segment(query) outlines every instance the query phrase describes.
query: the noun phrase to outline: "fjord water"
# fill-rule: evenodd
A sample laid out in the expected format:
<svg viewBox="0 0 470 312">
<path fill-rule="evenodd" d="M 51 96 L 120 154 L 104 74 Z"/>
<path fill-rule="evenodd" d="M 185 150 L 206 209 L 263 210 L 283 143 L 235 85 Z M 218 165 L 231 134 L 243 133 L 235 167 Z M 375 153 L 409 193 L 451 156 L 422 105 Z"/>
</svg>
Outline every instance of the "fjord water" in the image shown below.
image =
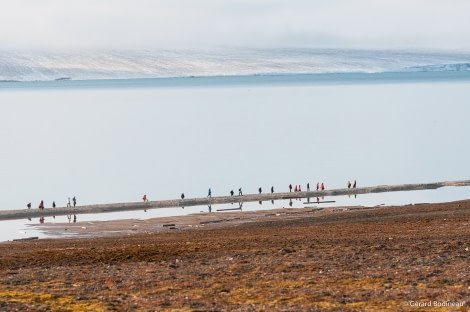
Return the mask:
<svg viewBox="0 0 470 312">
<path fill-rule="evenodd" d="M 26 82 L 3 83 L 0 92 L 0 140 L 2 147 L 0 154 L 0 209 L 23 209 L 29 201 L 35 208 L 43 199 L 47 208 L 55 201 L 58 206 L 65 206 L 67 196 L 77 196 L 78 205 L 139 201 L 144 193 L 152 200 L 178 198 L 184 191 L 186 198 L 206 196 L 209 187 L 214 197 L 242 187 L 245 193 L 256 193 L 260 187 L 266 192 L 273 186 L 276 191 L 287 191 L 289 184 L 306 186 L 324 182 L 327 188 L 343 188 L 348 180 L 357 180 L 359 186 L 427 182 L 468 179 L 470 175 L 468 163 L 470 124 L 467 119 L 470 114 L 470 73 L 431 73 L 344 74 L 222 77 L 134 80 Z M 469 198 L 467 188 L 444 188 L 451 191 L 422 192 L 412 201 L 431 202 Z M 400 194 L 357 197 L 350 205 L 393 204 Z M 271 207 L 271 203 L 262 205 L 265 209 Z"/>
<path fill-rule="evenodd" d="M 269 84 L 269 77 L 251 76 L 238 83 L 224 83 L 224 77 L 192 85 L 159 85 L 159 80 L 128 81 L 133 87 L 122 88 L 121 81 L 100 81 L 101 88 L 77 86 L 69 82 L 50 82 L 51 87 L 35 88 L 33 83 L 2 90 L 0 94 L 1 116 L 1 209 L 21 209 L 30 201 L 34 207 L 43 199 L 49 208 L 53 200 L 58 206 L 65 205 L 67 196 L 76 196 L 79 204 L 87 204 L 138 201 L 144 193 L 152 200 L 178 198 L 183 191 L 187 198 L 205 196 L 210 186 L 214 195 L 225 195 L 241 186 L 246 193 L 256 192 L 260 186 L 266 191 L 272 186 L 278 191 L 286 191 L 289 183 L 303 185 L 324 182 L 327 188 L 345 187 L 346 181 L 356 179 L 361 186 L 469 179 L 470 170 L 467 164 L 470 104 L 470 79 L 434 81 L 381 82 L 379 77 L 355 83 L 342 82 L 340 74 L 333 83 L 313 81 L 294 82 Z M 433 73 L 421 73 L 424 77 Z"/>
</svg>

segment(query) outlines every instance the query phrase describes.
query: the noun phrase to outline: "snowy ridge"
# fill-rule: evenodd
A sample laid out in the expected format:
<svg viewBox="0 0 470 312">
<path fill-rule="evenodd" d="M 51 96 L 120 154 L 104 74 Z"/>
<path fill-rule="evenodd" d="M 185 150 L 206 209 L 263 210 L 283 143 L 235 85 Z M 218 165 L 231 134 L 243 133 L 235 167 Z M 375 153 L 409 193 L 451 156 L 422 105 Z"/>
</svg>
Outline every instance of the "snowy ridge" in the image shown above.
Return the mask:
<svg viewBox="0 0 470 312">
<path fill-rule="evenodd" d="M 336 73 L 416 72 L 421 71 L 465 71 L 470 69 L 470 53 L 425 53 L 402 51 L 382 51 L 323 49 L 257 49 L 198 51 L 181 50 L 169 51 L 107 51 L 49 52 L 0 51 L 0 81 L 43 81 L 63 79 L 83 80 L 100 79 L 121 79 L 200 76 L 225 76 L 271 74 Z"/>
</svg>

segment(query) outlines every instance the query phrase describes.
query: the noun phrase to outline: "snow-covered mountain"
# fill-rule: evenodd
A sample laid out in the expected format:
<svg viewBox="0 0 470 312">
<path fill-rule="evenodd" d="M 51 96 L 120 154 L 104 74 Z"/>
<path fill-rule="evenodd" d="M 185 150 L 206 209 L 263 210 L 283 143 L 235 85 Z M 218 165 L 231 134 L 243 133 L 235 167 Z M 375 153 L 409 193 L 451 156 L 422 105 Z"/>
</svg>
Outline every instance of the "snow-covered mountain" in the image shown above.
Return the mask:
<svg viewBox="0 0 470 312">
<path fill-rule="evenodd" d="M 0 51 L 0 81 L 28 81 L 66 79 L 82 80 L 97 79 L 119 79 L 198 76 L 275 74 L 298 73 L 337 73 L 360 72 L 365 73 L 407 71 L 461 71 L 470 69 L 470 53 L 417 52 L 413 51 L 382 51 L 323 49 L 223 49 L 212 51 L 194 51 L 188 50 L 166 51 L 77 51 L 72 52 L 18 51 Z"/>
</svg>

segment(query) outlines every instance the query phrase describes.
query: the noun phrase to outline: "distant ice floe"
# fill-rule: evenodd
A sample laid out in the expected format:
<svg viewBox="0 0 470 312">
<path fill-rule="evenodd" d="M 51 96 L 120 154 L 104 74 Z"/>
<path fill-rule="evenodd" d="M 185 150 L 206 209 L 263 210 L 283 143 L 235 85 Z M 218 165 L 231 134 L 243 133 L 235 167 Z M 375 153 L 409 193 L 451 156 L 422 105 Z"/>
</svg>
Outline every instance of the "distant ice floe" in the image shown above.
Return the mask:
<svg viewBox="0 0 470 312">
<path fill-rule="evenodd" d="M 433 72 L 454 71 L 469 71 L 470 69 L 470 63 L 459 63 L 455 64 L 440 64 L 421 66 L 416 66 L 405 68 L 401 71 L 408 72 Z"/>
<path fill-rule="evenodd" d="M 334 49 L 220 49 L 205 51 L 184 50 L 132 51 L 90 51 L 56 52 L 34 51 L 0 51 L 0 81 L 42 81 L 72 79 L 77 80 L 183 77 L 200 76 L 225 76 L 275 74 L 336 73 L 416 72 L 421 71 L 467 71 L 470 66 L 470 53 L 358 50 Z"/>
</svg>

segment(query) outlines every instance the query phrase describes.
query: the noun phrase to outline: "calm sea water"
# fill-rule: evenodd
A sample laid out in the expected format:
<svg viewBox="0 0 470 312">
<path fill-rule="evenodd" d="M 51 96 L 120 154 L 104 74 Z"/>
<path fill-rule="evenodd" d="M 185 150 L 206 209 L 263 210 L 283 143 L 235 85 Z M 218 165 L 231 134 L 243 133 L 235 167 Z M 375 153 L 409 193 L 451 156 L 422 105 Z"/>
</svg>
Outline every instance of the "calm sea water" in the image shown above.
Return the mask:
<svg viewBox="0 0 470 312">
<path fill-rule="evenodd" d="M 49 208 L 54 200 L 58 206 L 65 206 L 67 197 L 77 196 L 78 204 L 92 204 L 137 201 L 145 194 L 152 200 L 178 198 L 183 191 L 187 198 L 205 196 L 210 186 L 214 196 L 224 195 L 243 186 L 244 193 L 255 193 L 260 186 L 266 191 L 273 185 L 276 191 L 286 191 L 288 185 L 325 183 L 327 188 L 343 188 L 348 180 L 358 180 L 358 186 L 427 182 L 470 179 L 470 169 L 468 165 L 470 123 L 466 120 L 470 114 L 470 73 L 425 73 L 341 74 L 259 76 L 92 81 L 18 82 L 0 84 L 0 209 L 23 209 L 29 201 L 35 208 L 42 199 Z M 411 199 L 398 193 L 391 195 L 364 196 L 351 204 L 374 205 L 404 198 L 410 202 L 454 200 L 468 198 L 468 189 L 447 188 L 443 191 L 421 192 Z M 263 203 L 263 209 L 268 208 L 272 203 Z"/>
</svg>

